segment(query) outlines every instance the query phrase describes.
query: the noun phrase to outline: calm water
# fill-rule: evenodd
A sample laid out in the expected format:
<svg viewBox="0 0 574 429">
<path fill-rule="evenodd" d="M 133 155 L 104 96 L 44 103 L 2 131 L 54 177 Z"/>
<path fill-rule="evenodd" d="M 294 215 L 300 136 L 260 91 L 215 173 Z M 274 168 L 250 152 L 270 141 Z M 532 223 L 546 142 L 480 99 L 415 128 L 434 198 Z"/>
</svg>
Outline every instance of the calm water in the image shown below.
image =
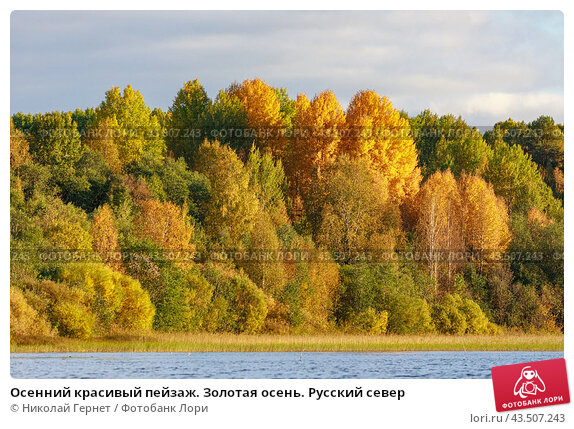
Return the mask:
<svg viewBox="0 0 574 429">
<path fill-rule="evenodd" d="M 405 353 L 190 353 L 73 353 L 11 354 L 11 375 L 16 378 L 160 378 L 164 379 L 211 378 L 288 378 L 310 379 L 335 378 L 491 378 L 490 367 L 495 366 L 550 359 L 563 358 L 563 352 L 409 352 Z"/>
</svg>

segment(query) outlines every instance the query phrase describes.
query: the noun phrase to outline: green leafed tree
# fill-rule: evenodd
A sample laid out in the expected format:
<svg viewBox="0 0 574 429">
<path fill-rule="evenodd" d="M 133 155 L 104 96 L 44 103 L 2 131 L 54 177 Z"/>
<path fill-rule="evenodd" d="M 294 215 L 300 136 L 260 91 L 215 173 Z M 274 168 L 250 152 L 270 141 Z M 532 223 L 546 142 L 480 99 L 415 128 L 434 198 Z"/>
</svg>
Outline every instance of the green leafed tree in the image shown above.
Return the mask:
<svg viewBox="0 0 574 429">
<path fill-rule="evenodd" d="M 39 114 L 34 116 L 30 129 L 30 137 L 29 141 L 31 154 L 38 163 L 63 167 L 71 167 L 79 160 L 83 152 L 80 135 L 70 113 L 52 112 L 53 113 Z"/>
<path fill-rule="evenodd" d="M 267 153 L 263 154 L 253 146 L 250 152 L 246 164 L 246 168 L 250 175 L 250 186 L 256 193 L 261 209 L 269 213 L 275 224 L 287 223 L 285 197 L 287 186 L 287 182 L 281 161 L 273 159 L 271 155 Z"/>
<path fill-rule="evenodd" d="M 128 85 L 122 92 L 119 87 L 114 87 L 106 92 L 105 98 L 99 106 L 96 115 L 95 128 L 100 127 L 104 122 L 113 136 L 112 141 L 118 148 L 121 165 L 125 166 L 140 159 L 145 152 L 159 159 L 163 159 L 165 152 L 165 146 L 160 125 L 156 116 L 152 115 L 151 109 L 146 105 L 141 93 Z"/>
<path fill-rule="evenodd" d="M 541 116 L 528 124 L 510 119 L 496 123 L 493 128 L 485 133 L 485 139 L 492 145 L 501 140 L 511 146 L 516 145 L 521 147 L 523 151 L 531 157 L 532 161 L 536 163 L 544 180 L 553 191 L 556 197 L 563 197 L 564 149 L 564 135 L 563 126 L 556 124 L 553 118 L 549 116 Z"/>
<path fill-rule="evenodd" d="M 206 205 L 205 228 L 214 241 L 233 247 L 238 246 L 241 238 L 247 236 L 253 227 L 253 221 L 259 209 L 259 205 L 256 195 L 250 187 L 250 176 L 243 164 L 232 149 L 216 142 L 206 142 L 200 147 L 195 162 L 195 169 L 206 176 L 211 185 L 209 200 Z"/>
<path fill-rule="evenodd" d="M 496 194 L 502 197 L 512 212 L 527 213 L 532 207 L 536 207 L 540 210 L 552 216 L 560 216 L 561 210 L 561 203 L 553 197 L 551 189 L 545 183 L 536 164 L 532 161 L 530 156 L 524 152 L 520 146 L 515 144 L 510 145 L 498 139 L 492 145 L 493 149 L 489 154 L 488 165 L 484 173 L 484 178 L 492 184 Z"/>
<path fill-rule="evenodd" d="M 203 118 L 203 123 L 207 138 L 211 140 L 217 140 L 222 144 L 227 144 L 236 151 L 241 158 L 245 157 L 253 143 L 253 138 L 243 133 L 247 126 L 247 117 L 242 105 L 238 97 L 223 90 L 221 90 L 211 104 L 208 106 L 207 111 Z"/>
<path fill-rule="evenodd" d="M 175 158 L 183 157 L 190 164 L 202 142 L 206 138 L 204 126 L 205 116 L 209 111 L 211 102 L 203 86 L 196 80 L 186 82 L 183 87 L 179 90 L 168 112 L 166 123 L 166 135 L 168 144 L 168 148 Z"/>
</svg>

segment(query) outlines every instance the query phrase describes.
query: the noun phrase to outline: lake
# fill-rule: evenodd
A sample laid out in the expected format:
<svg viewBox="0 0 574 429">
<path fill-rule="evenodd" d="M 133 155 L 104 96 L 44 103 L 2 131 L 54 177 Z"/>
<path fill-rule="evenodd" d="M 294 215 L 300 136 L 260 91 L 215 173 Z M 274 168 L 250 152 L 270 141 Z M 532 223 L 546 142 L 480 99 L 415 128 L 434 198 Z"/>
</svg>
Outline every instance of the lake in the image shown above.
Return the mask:
<svg viewBox="0 0 574 429">
<path fill-rule="evenodd" d="M 240 379 L 263 378 L 292 379 L 389 379 L 393 378 L 454 379 L 474 378 L 481 379 L 491 378 L 490 367 L 550 359 L 563 358 L 564 352 L 447 352 L 350 353 L 346 352 L 272 353 L 236 353 L 232 352 L 202 353 L 71 353 L 11 354 L 11 375 L 15 378 L 120 378 L 195 379 L 221 378 Z"/>
</svg>

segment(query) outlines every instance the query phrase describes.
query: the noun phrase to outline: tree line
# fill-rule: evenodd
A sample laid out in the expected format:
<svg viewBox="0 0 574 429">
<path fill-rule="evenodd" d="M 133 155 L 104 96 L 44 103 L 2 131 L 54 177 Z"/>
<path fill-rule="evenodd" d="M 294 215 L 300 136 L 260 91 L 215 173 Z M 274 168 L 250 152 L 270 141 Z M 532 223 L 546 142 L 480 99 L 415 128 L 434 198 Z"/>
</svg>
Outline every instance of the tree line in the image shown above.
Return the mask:
<svg viewBox="0 0 574 429">
<path fill-rule="evenodd" d="M 211 100 L 198 80 L 187 82 L 178 92 L 168 112 L 147 106 L 140 92 L 130 87 L 109 89 L 99 107 L 41 114 L 14 114 L 10 119 L 10 214 L 11 276 L 10 280 L 11 336 L 14 342 L 52 336 L 85 337 L 154 330 L 174 332 L 295 333 L 328 332 L 486 334 L 507 330 L 554 331 L 563 328 L 564 128 L 546 115 L 531 122 L 501 121 L 483 134 L 455 115 L 440 116 L 428 110 L 411 117 L 373 90 L 358 91 L 345 111 L 332 91 L 324 91 L 309 99 L 304 93 L 291 100 L 286 91 L 256 79 L 232 84 Z M 237 255 L 305 255 L 296 259 L 233 258 Z M 196 258 L 200 255 L 224 255 L 228 258 Z"/>
</svg>

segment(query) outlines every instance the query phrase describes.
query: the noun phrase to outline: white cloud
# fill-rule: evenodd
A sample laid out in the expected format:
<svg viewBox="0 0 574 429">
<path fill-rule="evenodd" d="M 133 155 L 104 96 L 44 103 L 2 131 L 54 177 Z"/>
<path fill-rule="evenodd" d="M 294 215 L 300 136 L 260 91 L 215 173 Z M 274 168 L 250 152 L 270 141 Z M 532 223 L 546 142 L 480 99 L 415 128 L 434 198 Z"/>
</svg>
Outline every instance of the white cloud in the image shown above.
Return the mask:
<svg viewBox="0 0 574 429">
<path fill-rule="evenodd" d="M 344 106 L 359 89 L 370 88 L 390 97 L 395 106 L 415 114 L 430 107 L 441 113 L 462 114 L 469 122 L 487 124 L 512 116 L 519 120 L 531 119 L 531 115 L 550 114 L 563 122 L 563 24 L 558 12 L 440 12 L 368 12 L 97 12 L 15 12 L 11 19 L 11 111 L 38 111 L 65 109 L 99 103 L 109 86 L 131 83 L 141 91 L 149 104 L 167 109 L 182 82 L 198 77 L 212 96 L 232 82 L 258 76 L 274 85 L 286 87 L 292 96 L 302 91 L 311 96 L 326 88 L 332 89 Z M 36 82 L 33 91 L 28 82 Z"/>
<path fill-rule="evenodd" d="M 461 113 L 469 116 L 488 117 L 497 117 L 503 120 L 514 113 L 518 116 L 513 119 L 521 119 L 532 120 L 541 115 L 548 114 L 558 117 L 562 114 L 564 103 L 564 98 L 563 94 L 555 94 L 544 92 L 528 92 L 526 93 L 488 93 L 471 95 L 464 101 L 460 105 Z"/>
</svg>

